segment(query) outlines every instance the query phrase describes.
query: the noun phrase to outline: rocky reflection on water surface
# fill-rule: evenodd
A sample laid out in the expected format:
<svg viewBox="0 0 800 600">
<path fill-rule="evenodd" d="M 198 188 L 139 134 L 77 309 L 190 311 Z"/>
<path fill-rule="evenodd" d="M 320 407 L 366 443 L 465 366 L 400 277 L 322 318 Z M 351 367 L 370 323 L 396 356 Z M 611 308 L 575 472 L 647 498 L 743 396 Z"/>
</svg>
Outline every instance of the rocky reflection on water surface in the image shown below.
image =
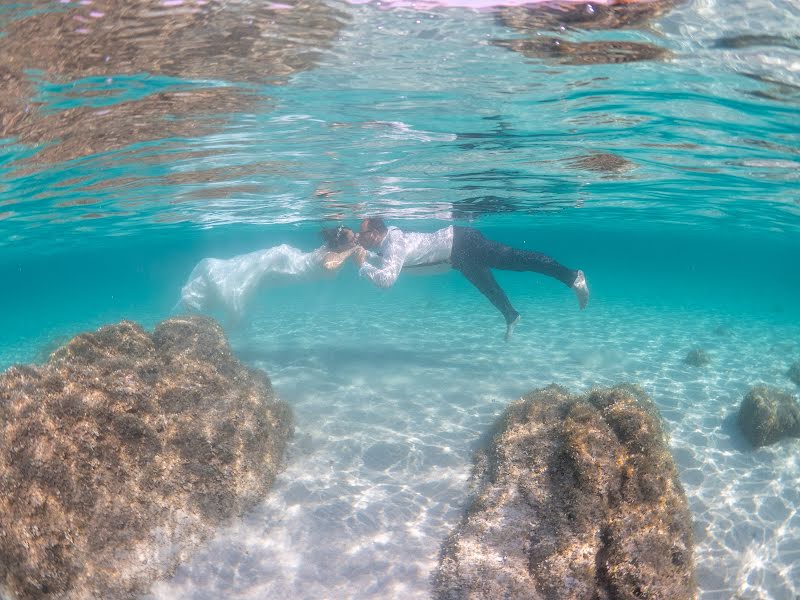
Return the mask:
<svg viewBox="0 0 800 600">
<path fill-rule="evenodd" d="M 612 4 L 605 5 L 591 3 L 538 5 L 507 7 L 500 10 L 500 16 L 503 23 L 508 26 L 521 31 L 547 30 L 558 31 L 565 29 L 596 30 L 631 29 L 646 27 L 649 23 L 665 14 L 674 7 L 679 4 L 681 0 L 644 0 L 636 2 L 618 1 Z"/>
<path fill-rule="evenodd" d="M 601 174 L 606 177 L 618 177 L 635 168 L 634 164 L 626 159 L 613 153 L 603 152 L 594 152 L 574 157 L 568 161 L 568 166 L 574 169 L 588 171 Z"/>
<path fill-rule="evenodd" d="M 571 65 L 611 64 L 663 59 L 669 56 L 668 51 L 655 45 L 637 42 L 617 41 L 573 42 L 561 38 L 546 36 L 531 39 L 497 40 L 494 44 L 517 52 L 529 58 L 549 59 L 554 62 Z"/>
<path fill-rule="evenodd" d="M 263 96 L 234 87 L 209 86 L 174 89 L 135 100 L 90 107 L 86 101 L 111 92 L 89 87 L 70 96 L 85 101 L 83 106 L 57 111 L 48 110 L 46 103 L 35 97 L 36 87 L 27 73 L 36 72 L 48 82 L 66 83 L 87 78 L 106 78 L 106 84 L 113 84 L 115 76 L 147 74 L 159 76 L 238 83 L 280 83 L 283 77 L 312 67 L 343 25 L 344 15 L 317 0 L 289 0 L 279 3 L 250 3 L 215 0 L 174 0 L 125 2 L 121 0 L 94 0 L 87 2 L 42 3 L 34 7 L 44 11 L 4 23 L 4 36 L 0 37 L 0 55 L 4 56 L 0 76 L 4 91 L 0 104 L 0 137 L 13 138 L 28 146 L 49 146 L 34 157 L 34 161 L 51 163 L 116 149 L 138 142 L 205 135 L 220 128 L 231 113 L 246 111 L 263 101 Z"/>
<path fill-rule="evenodd" d="M 140 99 L 97 108 L 82 106 L 56 112 L 47 112 L 43 105 L 30 105 L 16 113 L 10 114 L 7 127 L 4 119 L 3 136 L 15 136 L 20 142 L 39 149 L 32 159 L 35 163 L 53 163 L 120 149 L 134 143 L 152 141 L 173 137 L 193 137 L 211 134 L 222 126 L 230 114 L 250 109 L 258 102 L 263 102 L 257 95 L 237 88 L 220 88 L 189 89 L 155 93 Z"/>
<path fill-rule="evenodd" d="M 499 18 L 504 25 L 522 33 L 532 34 L 536 37 L 517 39 L 495 40 L 495 44 L 520 53 L 529 58 L 548 59 L 561 64 L 580 65 L 618 63 L 663 59 L 669 57 L 669 51 L 654 44 L 621 40 L 608 40 L 576 42 L 561 37 L 536 35 L 544 31 L 643 29 L 678 4 L 680 0 L 657 0 L 629 2 L 623 0 L 609 5 L 599 5 L 591 3 L 573 4 L 559 4 L 507 7 L 499 10 Z"/>
</svg>

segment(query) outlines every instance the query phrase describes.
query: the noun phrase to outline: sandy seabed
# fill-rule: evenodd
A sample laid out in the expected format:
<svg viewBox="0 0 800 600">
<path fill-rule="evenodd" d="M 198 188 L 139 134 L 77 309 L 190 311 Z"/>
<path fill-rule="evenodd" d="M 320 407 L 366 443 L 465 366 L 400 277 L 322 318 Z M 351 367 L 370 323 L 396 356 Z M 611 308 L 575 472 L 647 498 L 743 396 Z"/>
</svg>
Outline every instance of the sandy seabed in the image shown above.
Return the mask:
<svg viewBox="0 0 800 600">
<path fill-rule="evenodd" d="M 760 381 L 796 392 L 785 371 L 800 353 L 800 326 L 686 310 L 596 304 L 579 313 L 571 299 L 557 293 L 519 301 L 523 319 L 509 345 L 502 341 L 502 321 L 480 297 L 469 295 L 458 304 L 398 298 L 360 307 L 336 306 L 299 314 L 297 305 L 276 306 L 231 335 L 238 357 L 269 372 L 278 394 L 295 408 L 296 431 L 287 466 L 267 500 L 241 522 L 225 529 L 166 581 L 153 588 L 153 598 L 429 598 L 430 580 L 443 539 L 459 521 L 467 498 L 472 451 L 507 404 L 527 392 L 555 381 L 575 392 L 625 381 L 638 383 L 652 396 L 667 423 L 674 455 L 695 521 L 697 574 L 701 600 L 758 599 L 795 600 L 800 592 L 800 440 L 753 451 L 738 431 L 732 418 L 747 388 Z M 691 348 L 703 348 L 712 355 L 713 364 L 702 368 L 687 366 L 682 360 Z"/>
</svg>

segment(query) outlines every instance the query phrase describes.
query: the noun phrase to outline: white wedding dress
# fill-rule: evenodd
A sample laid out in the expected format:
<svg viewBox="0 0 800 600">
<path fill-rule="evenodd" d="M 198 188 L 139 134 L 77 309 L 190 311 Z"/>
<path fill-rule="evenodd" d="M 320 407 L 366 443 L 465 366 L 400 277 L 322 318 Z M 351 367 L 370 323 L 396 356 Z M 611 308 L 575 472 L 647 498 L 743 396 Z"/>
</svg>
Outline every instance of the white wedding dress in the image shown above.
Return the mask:
<svg viewBox="0 0 800 600">
<path fill-rule="evenodd" d="M 246 306 L 255 293 L 262 289 L 321 277 L 333 273 L 322 268 L 322 261 L 328 250 L 323 246 L 311 252 L 304 252 L 286 244 L 225 259 L 205 258 L 195 266 L 181 292 L 181 299 L 176 307 L 203 312 L 222 309 L 230 316 L 238 319 L 243 316 Z"/>
</svg>

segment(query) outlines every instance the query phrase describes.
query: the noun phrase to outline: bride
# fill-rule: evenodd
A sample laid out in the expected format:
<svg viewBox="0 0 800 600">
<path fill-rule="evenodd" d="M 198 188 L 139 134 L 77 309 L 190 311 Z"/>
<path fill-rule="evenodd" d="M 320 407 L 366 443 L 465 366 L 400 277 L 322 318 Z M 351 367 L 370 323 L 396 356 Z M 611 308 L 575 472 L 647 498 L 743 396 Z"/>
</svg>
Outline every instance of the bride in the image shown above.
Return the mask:
<svg viewBox="0 0 800 600">
<path fill-rule="evenodd" d="M 221 308 L 236 321 L 242 317 L 248 302 L 256 292 L 262 289 L 295 282 L 321 278 L 336 271 L 357 248 L 357 235 L 349 228 L 341 226 L 336 228 L 327 228 L 320 230 L 325 244 L 309 253 L 285 244 L 233 257 L 229 259 L 205 258 L 195 266 L 181 292 L 181 298 L 175 308 L 179 310 L 207 311 Z"/>
</svg>

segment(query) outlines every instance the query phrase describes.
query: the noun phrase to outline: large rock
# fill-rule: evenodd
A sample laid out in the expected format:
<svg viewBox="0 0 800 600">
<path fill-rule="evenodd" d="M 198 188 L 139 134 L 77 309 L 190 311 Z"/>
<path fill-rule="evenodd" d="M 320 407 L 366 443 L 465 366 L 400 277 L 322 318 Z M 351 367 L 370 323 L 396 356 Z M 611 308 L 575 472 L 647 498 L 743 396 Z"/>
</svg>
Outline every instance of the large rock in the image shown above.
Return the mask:
<svg viewBox="0 0 800 600">
<path fill-rule="evenodd" d="M 626 385 L 573 398 L 561 387 L 551 386 L 528 395 L 510 406 L 495 426 L 495 434 L 488 447 L 478 453 L 474 476 L 477 494 L 465 518 L 445 544 L 434 580 L 435 596 L 440 599 L 613 600 L 681 600 L 695 597 L 692 527 L 688 507 L 656 408 L 641 390 Z"/>
<path fill-rule="evenodd" d="M 789 394 L 778 389 L 763 385 L 751 388 L 745 396 L 739 410 L 738 417 L 739 427 L 754 447 L 758 447 L 775 443 L 786 437 L 800 437 L 800 405 L 794 397 Z"/>
<path fill-rule="evenodd" d="M 276 399 L 264 373 L 247 369 L 233 357 L 220 326 L 207 318 L 173 318 L 160 324 L 151 335 L 132 322 L 124 322 L 73 338 L 42 366 L 14 366 L 0 376 L 0 597 L 16 599 L 53 598 L 63 599 L 132 598 L 145 591 L 150 583 L 175 567 L 188 551 L 217 525 L 253 506 L 267 493 L 278 471 L 291 430 L 290 408 Z"/>
<path fill-rule="evenodd" d="M 790 365 L 787 375 L 792 382 L 800 386 L 800 361 L 797 361 Z"/>
</svg>

